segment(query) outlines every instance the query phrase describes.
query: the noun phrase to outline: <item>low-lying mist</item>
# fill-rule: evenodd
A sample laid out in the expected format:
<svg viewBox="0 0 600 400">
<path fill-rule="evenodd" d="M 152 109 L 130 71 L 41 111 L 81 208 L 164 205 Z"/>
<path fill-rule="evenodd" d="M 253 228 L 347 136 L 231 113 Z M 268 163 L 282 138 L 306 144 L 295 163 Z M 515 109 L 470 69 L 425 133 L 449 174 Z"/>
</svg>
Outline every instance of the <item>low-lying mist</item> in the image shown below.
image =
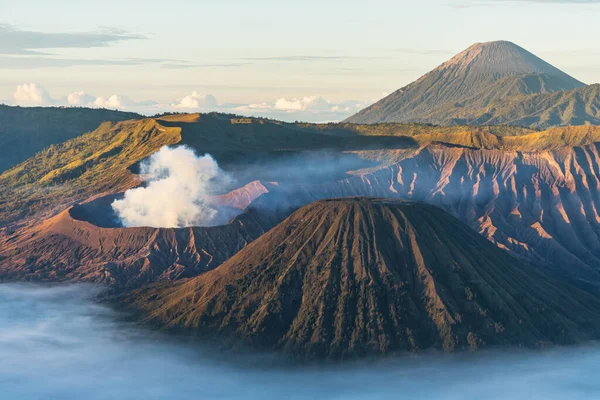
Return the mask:
<svg viewBox="0 0 600 400">
<path fill-rule="evenodd" d="M 141 166 L 141 172 L 146 178 L 146 185 L 126 191 L 123 198 L 113 202 L 112 207 L 124 227 L 146 226 L 172 228 L 177 228 L 191 226 L 211 226 L 218 220 L 219 208 L 209 203 L 209 196 L 228 183 L 232 179 L 229 175 L 220 169 L 216 161 L 209 155 L 199 156 L 190 148 L 183 146 L 173 148 L 165 146 L 151 156 Z"/>
<path fill-rule="evenodd" d="M 313 184 L 333 182 L 349 177 L 348 172 L 377 166 L 379 163 L 361 157 L 357 154 L 332 150 L 321 150 L 319 151 L 289 152 L 282 152 L 278 154 L 271 153 L 266 156 L 235 162 L 227 166 L 227 170 L 235 177 L 235 183 L 239 185 L 258 179 L 269 182 L 279 182 L 285 184 Z"/>
<path fill-rule="evenodd" d="M 454 356 L 424 355 L 331 366 L 284 366 L 263 356 L 227 359 L 195 344 L 179 343 L 151 331 L 142 330 L 126 322 L 115 312 L 92 301 L 98 289 L 84 285 L 76 285 L 44 287 L 20 284 L 0 284 L 0 397 L 4 399 L 59 399 L 63 400 L 96 399 L 348 399 L 385 399 L 597 399 L 600 387 L 596 371 L 600 358 L 600 348 L 592 346 L 539 352 L 499 353 Z"/>
</svg>

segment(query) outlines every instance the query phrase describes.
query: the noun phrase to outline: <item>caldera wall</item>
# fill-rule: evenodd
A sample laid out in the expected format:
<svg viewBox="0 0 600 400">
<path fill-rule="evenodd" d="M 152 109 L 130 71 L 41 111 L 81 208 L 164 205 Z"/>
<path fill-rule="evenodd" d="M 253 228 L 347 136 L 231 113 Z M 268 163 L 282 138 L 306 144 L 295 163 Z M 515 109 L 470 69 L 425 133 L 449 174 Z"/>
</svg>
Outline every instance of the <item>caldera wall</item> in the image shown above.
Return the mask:
<svg viewBox="0 0 600 400">
<path fill-rule="evenodd" d="M 353 196 L 371 196 L 412 199 L 438 206 L 462 220 L 493 243 L 517 256 L 584 280 L 600 281 L 600 160 L 598 143 L 555 151 L 532 153 L 513 151 L 486 150 L 438 145 L 427 146 L 415 155 L 377 171 L 326 185 L 308 185 L 271 189 L 272 202 L 267 202 L 268 197 L 259 199 L 257 204 L 267 208 L 269 203 L 281 206 L 282 198 L 296 207 L 321 198 Z"/>
<path fill-rule="evenodd" d="M 107 209 L 106 198 L 86 205 L 77 205 L 44 222 L 13 234 L 0 243 L 0 280 L 61 281 L 81 281 L 108 284 L 115 290 L 131 289 L 156 280 L 170 280 L 194 276 L 216 267 L 271 227 L 274 223 L 252 211 L 244 213 L 225 225 L 213 227 L 193 227 L 172 229 L 147 227 L 131 228 L 97 226 L 84 218 L 94 216 L 95 221 L 104 221 L 107 226 L 110 219 L 98 211 Z"/>
</svg>

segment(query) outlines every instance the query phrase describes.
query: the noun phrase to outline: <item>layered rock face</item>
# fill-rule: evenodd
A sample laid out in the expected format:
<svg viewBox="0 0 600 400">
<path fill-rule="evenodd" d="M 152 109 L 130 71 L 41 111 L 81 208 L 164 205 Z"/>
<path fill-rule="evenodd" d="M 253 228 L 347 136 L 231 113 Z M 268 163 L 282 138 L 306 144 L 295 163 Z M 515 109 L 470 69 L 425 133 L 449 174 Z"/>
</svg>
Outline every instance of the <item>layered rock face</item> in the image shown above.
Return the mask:
<svg viewBox="0 0 600 400">
<path fill-rule="evenodd" d="M 259 347 L 277 349 L 303 357 L 343 358 L 369 354 L 437 348 L 449 351 L 493 345 L 540 346 L 552 343 L 570 343 L 596 337 L 600 326 L 600 301 L 592 295 L 546 276 L 536 268 L 518 261 L 486 240 L 464 224 L 437 208 L 426 204 L 386 199 L 347 198 L 317 202 L 302 208 L 213 271 L 189 280 L 155 285 L 132 292 L 121 299 L 144 314 L 149 321 L 197 335 L 205 334 L 234 339 Z"/>
<path fill-rule="evenodd" d="M 291 208 L 310 203 L 316 199 L 349 196 L 372 196 L 418 200 L 440 207 L 461 220 L 501 248 L 530 261 L 583 280 L 600 282 L 600 148 L 596 143 L 579 147 L 534 153 L 473 149 L 458 146 L 436 145 L 427 146 L 404 160 L 373 172 L 331 184 L 288 188 L 280 187 L 277 192 L 273 190 L 257 204 L 268 203 L 269 196 L 273 196 L 272 204 L 281 204 L 288 200 Z"/>
<path fill-rule="evenodd" d="M 0 194 L 0 226 L 8 223 L 7 228 L 0 230 L 0 279 L 91 280 L 129 288 L 161 277 L 164 271 L 177 270 L 168 276 L 189 276 L 213 268 L 289 215 L 289 211 L 319 199 L 344 196 L 377 196 L 420 200 L 439 206 L 462 220 L 500 247 L 520 257 L 582 280 L 599 282 L 600 251 L 598 206 L 599 176 L 598 146 L 600 135 L 599 127 L 567 127 L 538 132 L 503 127 L 475 128 L 446 128 L 423 126 L 350 126 L 344 125 L 300 126 L 257 120 L 238 125 L 231 116 L 207 115 L 187 115 L 160 120 L 130 121 L 114 125 L 105 124 L 95 132 L 44 152 L 2 175 L 0 185 L 9 188 Z M 300 156 L 290 158 L 282 155 L 279 163 L 263 164 L 256 160 L 251 165 L 263 165 L 258 170 L 289 168 L 295 173 L 259 174 L 259 181 L 241 180 L 250 183 L 229 193 L 213 197 L 215 203 L 237 214 L 250 207 L 260 229 L 254 229 L 252 222 L 244 223 L 240 233 L 232 233 L 231 244 L 218 244 L 211 250 L 204 247 L 212 238 L 202 239 L 198 252 L 174 251 L 179 254 L 171 263 L 172 246 L 188 248 L 189 236 L 226 229 L 146 230 L 141 236 L 148 240 L 113 240 L 113 236 L 130 235 L 130 230 L 99 229 L 114 226 L 106 223 L 106 212 L 90 208 L 97 200 L 61 215 L 77 227 L 84 220 L 96 226 L 71 228 L 76 232 L 101 232 L 114 247 L 110 252 L 87 244 L 81 248 L 81 238 L 47 230 L 61 218 L 46 219 L 74 204 L 125 190 L 140 183 L 140 178 L 129 163 L 138 162 L 165 145 L 180 143 L 183 139 L 188 144 L 193 142 L 200 153 L 211 147 L 224 153 L 231 151 L 227 142 L 255 138 L 251 149 L 272 146 L 270 157 L 295 144 L 297 151 L 334 143 L 336 157 L 323 159 L 325 153 L 314 152 L 299 163 Z M 285 179 L 303 175 L 303 168 L 319 169 L 322 161 L 325 179 Z M 157 232 L 178 238 L 164 240 L 154 248 L 150 239 Z M 355 174 L 340 181 L 343 170 Z M 246 156 L 239 154 L 241 170 Z M 267 182 L 266 177 L 276 177 L 277 182 Z M 200 249 L 209 252 L 210 263 Z M 146 257 L 155 260 L 144 266 Z M 21 178 L 30 183 L 20 185 Z M 334 135 L 340 129 L 347 133 Z"/>
</svg>

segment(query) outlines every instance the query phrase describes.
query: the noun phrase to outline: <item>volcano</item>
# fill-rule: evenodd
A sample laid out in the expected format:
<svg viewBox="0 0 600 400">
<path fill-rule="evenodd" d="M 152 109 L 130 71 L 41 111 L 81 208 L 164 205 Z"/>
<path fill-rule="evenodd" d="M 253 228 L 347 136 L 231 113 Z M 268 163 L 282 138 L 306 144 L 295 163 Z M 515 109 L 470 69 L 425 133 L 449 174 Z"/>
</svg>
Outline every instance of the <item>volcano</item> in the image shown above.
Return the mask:
<svg viewBox="0 0 600 400">
<path fill-rule="evenodd" d="M 214 270 L 192 279 L 158 284 L 132 292 L 122 298 L 125 304 L 142 312 L 147 320 L 169 328 L 194 334 L 233 338 L 260 348 L 276 349 L 302 357 L 342 358 L 400 351 L 416 351 L 433 348 L 449 351 L 499 345 L 538 347 L 554 343 L 573 343 L 599 336 L 600 300 L 586 292 L 547 276 L 534 267 L 516 260 L 452 216 L 433 206 L 409 201 L 367 198 L 345 198 L 318 201 L 300 209 Z"/>
<path fill-rule="evenodd" d="M 264 215 L 259 215 L 252 209 L 233 218 L 225 225 L 209 227 L 166 228 L 141 227 L 124 228 L 115 223 L 108 211 L 114 196 L 108 196 L 88 203 L 78 204 L 41 223 L 25 228 L 7 239 L 0 239 L 0 281 L 39 281 L 62 282 L 72 281 L 104 284 L 113 292 L 131 290 L 158 280 L 174 280 L 194 276 L 216 267 L 276 224 Z"/>
<path fill-rule="evenodd" d="M 586 123 L 599 124 L 600 120 L 598 89 L 597 85 L 588 86 L 513 43 L 505 41 L 475 44 L 427 74 L 346 120 L 353 123 L 420 122 L 442 124 L 471 124 L 475 125 L 508 124 L 545 128 L 556 125 L 582 125 Z"/>
</svg>

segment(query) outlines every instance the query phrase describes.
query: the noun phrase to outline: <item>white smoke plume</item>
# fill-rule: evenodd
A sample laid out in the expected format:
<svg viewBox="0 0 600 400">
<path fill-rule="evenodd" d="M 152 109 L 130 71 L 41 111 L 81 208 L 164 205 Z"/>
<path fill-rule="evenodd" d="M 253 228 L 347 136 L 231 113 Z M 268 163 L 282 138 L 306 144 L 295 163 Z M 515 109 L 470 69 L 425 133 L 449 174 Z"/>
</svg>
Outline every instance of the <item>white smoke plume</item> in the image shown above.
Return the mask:
<svg viewBox="0 0 600 400">
<path fill-rule="evenodd" d="M 199 156 L 191 149 L 185 146 L 172 147 L 164 146 L 141 165 L 141 173 L 147 176 L 146 186 L 132 189 L 125 192 L 124 198 L 113 202 L 112 207 L 124 226 L 129 227 L 145 226 L 171 228 L 194 226 L 210 226 L 215 224 L 219 211 L 215 206 L 210 204 L 210 196 L 222 185 L 226 184 L 231 180 L 230 176 L 220 169 L 216 161 L 209 155 Z"/>
</svg>

